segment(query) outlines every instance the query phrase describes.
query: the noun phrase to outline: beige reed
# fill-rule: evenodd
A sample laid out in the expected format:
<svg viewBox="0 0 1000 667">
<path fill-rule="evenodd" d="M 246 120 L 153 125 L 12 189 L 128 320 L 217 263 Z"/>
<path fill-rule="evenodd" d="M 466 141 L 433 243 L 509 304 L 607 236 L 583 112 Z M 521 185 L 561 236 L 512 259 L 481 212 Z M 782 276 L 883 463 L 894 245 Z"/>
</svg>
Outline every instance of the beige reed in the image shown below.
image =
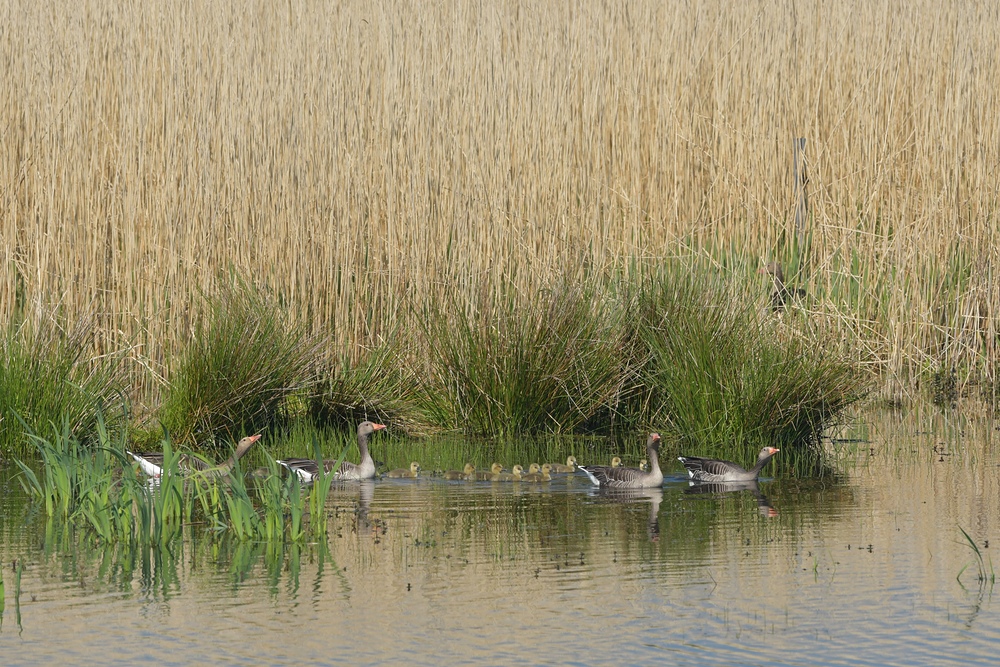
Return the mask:
<svg viewBox="0 0 1000 667">
<path fill-rule="evenodd" d="M 154 389 L 192 328 L 200 300 L 229 269 L 270 287 L 315 327 L 333 330 L 338 345 L 356 346 L 412 312 L 404 307 L 407 296 L 433 296 L 448 281 L 472 291 L 508 283 L 526 289 L 558 274 L 597 271 L 676 254 L 733 251 L 749 270 L 770 259 L 790 260 L 792 139 L 806 138 L 811 241 L 794 278 L 811 293 L 806 308 L 863 340 L 871 362 L 889 369 L 965 360 L 990 372 L 997 353 L 997 200 L 1000 193 L 1000 4 L 974 1 L 720 2 L 518 2 L 186 2 L 13 0 L 0 6 L 0 318 L 58 308 L 72 321 L 93 308 L 103 317 L 99 350 L 128 349 L 149 371 L 146 389 Z"/>
</svg>

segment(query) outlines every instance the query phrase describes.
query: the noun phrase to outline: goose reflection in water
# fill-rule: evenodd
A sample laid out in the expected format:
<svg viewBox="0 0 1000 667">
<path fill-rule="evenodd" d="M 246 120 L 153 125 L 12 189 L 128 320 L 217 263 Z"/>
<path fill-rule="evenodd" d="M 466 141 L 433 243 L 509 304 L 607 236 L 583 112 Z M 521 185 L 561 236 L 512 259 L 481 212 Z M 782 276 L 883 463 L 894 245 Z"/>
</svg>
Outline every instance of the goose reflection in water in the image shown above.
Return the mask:
<svg viewBox="0 0 1000 667">
<path fill-rule="evenodd" d="M 701 482 L 691 481 L 689 488 L 683 492 L 687 494 L 720 494 L 744 491 L 749 491 L 756 499 L 759 513 L 764 517 L 774 517 L 778 515 L 778 510 L 773 507 L 767 497 L 760 491 L 757 481 L 731 482 Z"/>
<path fill-rule="evenodd" d="M 371 479 L 359 481 L 359 490 L 358 503 L 355 512 L 355 528 L 358 534 L 371 530 L 371 523 L 368 517 L 370 507 L 374 494 L 375 482 Z"/>
<path fill-rule="evenodd" d="M 663 492 L 662 487 L 650 487 L 648 488 L 601 488 L 592 492 L 596 495 L 615 503 L 634 504 L 644 502 L 649 502 L 649 511 L 647 519 L 647 533 L 651 542 L 659 542 L 660 531 L 658 518 L 660 505 L 663 498 Z"/>
</svg>

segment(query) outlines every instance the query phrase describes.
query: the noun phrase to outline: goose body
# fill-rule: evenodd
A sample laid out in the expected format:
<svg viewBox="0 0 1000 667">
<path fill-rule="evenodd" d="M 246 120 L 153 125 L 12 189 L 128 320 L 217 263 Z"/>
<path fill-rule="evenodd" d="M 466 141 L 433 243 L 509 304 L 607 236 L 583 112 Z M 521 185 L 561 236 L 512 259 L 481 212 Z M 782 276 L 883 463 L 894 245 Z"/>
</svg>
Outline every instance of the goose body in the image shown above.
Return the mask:
<svg viewBox="0 0 1000 667">
<path fill-rule="evenodd" d="M 572 455 L 567 457 L 565 464 L 556 463 L 550 464 L 551 473 L 572 473 L 576 471 L 577 463 L 575 456 Z"/>
<path fill-rule="evenodd" d="M 462 471 L 453 470 L 447 471 L 443 474 L 444 479 L 449 480 L 465 480 L 472 479 L 476 471 L 474 465 L 470 463 L 466 463 Z"/>
<path fill-rule="evenodd" d="M 476 471 L 474 474 L 474 479 L 478 481 L 495 481 L 503 470 L 503 467 L 498 463 L 492 463 L 490 471 Z"/>
<path fill-rule="evenodd" d="M 522 465 L 514 465 L 511 472 L 501 472 L 494 481 L 511 482 L 516 481 L 520 481 L 524 471 Z"/>
<path fill-rule="evenodd" d="M 216 476 L 222 476 L 229 473 L 235 465 L 261 437 L 261 434 L 241 438 L 233 454 L 222 464 L 215 466 L 198 457 L 182 453 L 179 457 L 179 468 L 185 473 L 198 473 Z M 150 477 L 159 478 L 162 474 L 164 456 L 163 452 L 137 453 L 126 451 L 138 464 L 141 470 Z"/>
<path fill-rule="evenodd" d="M 421 469 L 418 462 L 413 461 L 408 469 L 395 469 L 386 474 L 390 478 L 417 478 Z"/>
<path fill-rule="evenodd" d="M 373 479 L 376 475 L 376 465 L 368 449 L 368 438 L 375 431 L 385 429 L 385 425 L 366 421 L 358 425 L 358 446 L 361 457 L 359 464 L 345 461 L 335 470 L 336 460 L 323 460 L 324 474 L 333 474 L 334 478 L 340 480 L 354 480 Z M 294 458 L 276 461 L 298 476 L 302 483 L 311 483 L 319 475 L 319 469 L 315 460 L 304 458 Z"/>
<path fill-rule="evenodd" d="M 761 470 L 780 449 L 772 447 L 764 447 L 760 452 L 756 465 L 748 470 L 730 461 L 697 457 L 678 457 L 687 470 L 691 480 L 699 482 L 740 482 L 753 481 L 757 479 Z"/>
<path fill-rule="evenodd" d="M 646 447 L 647 458 L 650 463 L 650 470 L 646 471 L 636 468 L 621 466 L 616 467 L 608 466 L 580 466 L 579 469 L 586 473 L 593 484 L 604 488 L 633 489 L 661 487 L 664 479 L 658 463 L 658 450 L 660 443 L 660 435 L 652 432 L 648 437 Z"/>
</svg>

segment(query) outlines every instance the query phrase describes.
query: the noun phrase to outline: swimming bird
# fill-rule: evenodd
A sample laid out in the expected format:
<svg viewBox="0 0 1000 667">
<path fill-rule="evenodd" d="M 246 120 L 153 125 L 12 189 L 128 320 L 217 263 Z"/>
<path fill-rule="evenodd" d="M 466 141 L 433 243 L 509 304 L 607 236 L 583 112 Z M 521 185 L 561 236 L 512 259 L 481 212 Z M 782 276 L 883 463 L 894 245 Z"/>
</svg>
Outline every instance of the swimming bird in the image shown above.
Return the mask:
<svg viewBox="0 0 1000 667">
<path fill-rule="evenodd" d="M 421 469 L 419 463 L 415 461 L 412 461 L 408 469 L 395 469 L 388 472 L 387 475 L 390 478 L 417 478 Z"/>
<path fill-rule="evenodd" d="M 514 465 L 511 472 L 501 472 L 494 481 L 520 481 L 524 471 L 522 465 Z"/>
<path fill-rule="evenodd" d="M 658 463 L 658 450 L 661 438 L 658 433 L 652 433 L 647 437 L 646 452 L 651 468 L 648 472 L 635 468 L 621 466 L 617 467 L 607 466 L 580 466 L 579 469 L 586 473 L 594 485 L 609 488 L 649 488 L 662 486 L 663 480 L 663 475 Z"/>
<path fill-rule="evenodd" d="M 557 463 L 549 464 L 551 468 L 551 473 L 571 473 L 575 472 L 577 463 L 575 456 L 567 456 L 566 465 Z"/>
<path fill-rule="evenodd" d="M 178 465 L 181 471 L 187 473 L 199 473 L 214 476 L 224 476 L 232 470 L 238 460 L 242 458 L 257 441 L 261 438 L 261 434 L 243 437 L 238 443 L 234 453 L 223 464 L 215 466 L 204 460 L 195 456 L 183 453 L 179 456 Z M 143 472 L 150 477 L 157 478 L 161 477 L 164 458 L 163 452 L 147 453 L 126 452 L 133 457 Z"/>
<path fill-rule="evenodd" d="M 521 480 L 527 482 L 544 482 L 551 481 L 551 466 L 547 462 L 540 467 L 536 464 L 532 464 L 529 468 L 529 473 L 522 475 Z M 532 470 L 533 467 L 537 470 Z"/>
<path fill-rule="evenodd" d="M 323 460 L 324 474 L 332 474 L 336 480 L 352 480 L 373 479 L 376 474 L 376 465 L 368 450 L 368 437 L 376 431 L 386 429 L 386 425 L 365 421 L 359 424 L 357 434 L 357 441 L 361 458 L 359 464 L 343 461 L 337 470 L 332 470 L 336 464 L 336 460 Z M 302 483 L 311 483 L 319 472 L 316 461 L 312 459 L 302 458 L 294 458 L 276 461 L 289 470 L 297 474 Z"/>
<path fill-rule="evenodd" d="M 499 463 L 493 462 L 490 471 L 476 471 L 474 474 L 474 479 L 478 481 L 495 481 L 503 470 L 503 468 Z"/>
<path fill-rule="evenodd" d="M 446 471 L 443 475 L 444 479 L 449 480 L 466 480 L 470 479 L 474 476 L 475 470 L 474 464 L 466 463 L 462 471 L 452 470 Z"/>
<path fill-rule="evenodd" d="M 687 470 L 691 480 L 702 482 L 737 482 L 752 481 L 757 479 L 761 470 L 780 449 L 772 447 L 764 447 L 760 452 L 756 465 L 748 470 L 734 463 L 724 460 L 682 456 L 678 457 Z"/>
</svg>

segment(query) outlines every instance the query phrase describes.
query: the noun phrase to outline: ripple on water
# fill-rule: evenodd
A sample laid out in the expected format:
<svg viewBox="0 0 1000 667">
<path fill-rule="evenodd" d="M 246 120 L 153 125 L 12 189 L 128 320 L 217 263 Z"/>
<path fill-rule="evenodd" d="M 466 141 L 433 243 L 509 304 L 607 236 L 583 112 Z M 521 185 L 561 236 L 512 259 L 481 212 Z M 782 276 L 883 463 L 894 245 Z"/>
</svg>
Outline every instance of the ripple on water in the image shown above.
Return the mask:
<svg viewBox="0 0 1000 667">
<path fill-rule="evenodd" d="M 992 664 L 1000 643 L 1000 620 L 989 589 L 979 590 L 968 571 L 957 583 L 956 574 L 971 561 L 971 550 L 959 541 L 958 524 L 971 529 L 976 540 L 999 539 L 1000 510 L 982 499 L 1000 497 L 998 471 L 914 459 L 876 476 L 863 469 L 838 483 L 776 480 L 759 485 L 766 504 L 752 490 L 695 494 L 679 476 L 670 476 L 662 489 L 638 494 L 608 494 L 568 476 L 536 485 L 450 482 L 437 479 L 384 480 L 371 484 L 339 484 L 331 490 L 330 538 L 323 545 L 220 545 L 203 535 L 178 545 L 170 558 L 128 560 L 76 536 L 51 537 L 21 515 L 22 504 L 6 502 L 0 541 L 7 593 L 0 643 L 4 664 L 112 664 L 216 662 L 227 664 L 329 664 L 335 657 L 359 663 L 405 664 L 956 665 Z M 13 611 L 10 561 L 25 558 L 20 630 Z"/>
</svg>

